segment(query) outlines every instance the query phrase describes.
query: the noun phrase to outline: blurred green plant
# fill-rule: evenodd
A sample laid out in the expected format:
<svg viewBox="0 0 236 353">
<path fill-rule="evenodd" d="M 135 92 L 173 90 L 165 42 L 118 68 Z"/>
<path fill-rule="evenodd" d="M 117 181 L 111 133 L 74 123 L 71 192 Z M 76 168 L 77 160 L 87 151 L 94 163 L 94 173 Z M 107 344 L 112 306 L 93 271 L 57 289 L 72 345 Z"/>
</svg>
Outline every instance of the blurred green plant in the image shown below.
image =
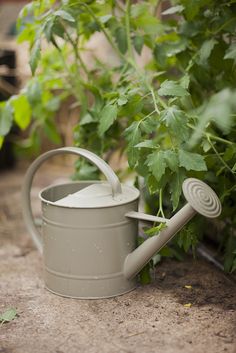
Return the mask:
<svg viewBox="0 0 236 353">
<path fill-rule="evenodd" d="M 220 238 L 225 252 L 225 271 L 233 271 L 236 267 L 235 207 L 236 151 L 236 88 L 236 35 L 236 2 L 231 0 L 216 1 L 210 0 L 173 0 L 171 6 L 169 1 L 112 1 L 42 0 L 31 2 L 22 9 L 18 22 L 19 42 L 28 41 L 30 46 L 30 66 L 34 76 L 20 93 L 0 105 L 0 138 L 2 142 L 14 122 L 22 129 L 29 127 L 29 138 L 17 143 L 30 150 L 37 151 L 40 144 L 40 130 L 56 143 L 60 143 L 60 139 L 54 117 L 62 101 L 72 95 L 75 101 L 71 107 L 80 107 L 78 123 L 74 128 L 74 144 L 91 150 L 103 157 L 116 150 L 127 155 L 130 169 L 144 178 L 147 189 L 146 198 L 148 210 L 162 216 L 169 216 L 183 201 L 181 197 L 181 184 L 186 177 L 197 177 L 206 181 L 216 190 L 223 204 L 222 222 Z M 187 251 L 195 246 L 205 227 L 197 218 L 174 240 L 174 247 L 162 249 L 163 256 L 181 256 L 181 249 Z M 90 38 L 97 32 L 102 33 L 116 60 L 104 62 L 94 52 L 92 66 L 85 55 Z M 82 161 L 77 161 L 76 178 L 96 177 L 96 169 Z M 143 66 L 138 65 L 137 60 L 144 51 L 149 52 L 150 60 Z M 44 51 L 46 41 L 49 47 Z M 162 10 L 167 4 L 169 9 Z"/>
</svg>

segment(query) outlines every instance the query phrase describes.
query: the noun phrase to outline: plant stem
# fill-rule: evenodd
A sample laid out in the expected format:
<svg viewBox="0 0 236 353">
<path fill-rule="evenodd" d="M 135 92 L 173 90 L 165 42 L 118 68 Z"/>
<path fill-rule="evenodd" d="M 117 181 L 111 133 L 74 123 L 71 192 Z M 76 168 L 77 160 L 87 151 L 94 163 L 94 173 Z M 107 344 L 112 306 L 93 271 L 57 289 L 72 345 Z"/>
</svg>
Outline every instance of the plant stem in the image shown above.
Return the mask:
<svg viewBox="0 0 236 353">
<path fill-rule="evenodd" d="M 157 215 L 158 217 L 161 213 L 161 215 L 164 219 L 165 217 L 163 210 L 163 189 L 161 188 L 159 192 L 159 209 Z"/>
<path fill-rule="evenodd" d="M 156 99 L 153 89 L 150 87 L 150 90 L 152 97 L 155 109 L 155 110 L 159 116 L 160 112 L 157 106 Z"/>
<path fill-rule="evenodd" d="M 97 23 L 100 26 L 101 30 L 105 36 L 109 43 L 113 49 L 117 54 L 120 58 L 126 61 L 126 59 L 125 57 L 116 46 L 114 43 L 112 38 L 109 32 L 108 33 L 105 27 L 87 4 L 80 2 L 79 3 L 79 4 L 84 7 L 87 11 Z"/>
<path fill-rule="evenodd" d="M 215 147 L 212 142 L 209 135 L 207 135 L 207 139 L 209 143 L 214 151 L 218 158 L 228 171 L 233 174 L 236 179 L 236 176 L 229 166 L 228 165 L 223 159 L 220 155 Z"/>
<path fill-rule="evenodd" d="M 126 3 L 125 19 L 126 31 L 127 45 L 128 49 L 128 53 L 131 59 L 132 58 L 134 61 L 134 56 L 133 54 L 131 41 L 130 28 L 130 13 L 131 5 L 130 0 L 127 0 Z"/>
<path fill-rule="evenodd" d="M 213 140 L 218 141 L 226 144 L 233 145 L 234 143 L 230 141 L 214 135 L 210 133 L 202 131 L 202 135 L 203 133 L 207 138 L 208 136 Z M 186 125 L 194 130 L 197 130 L 196 127 L 195 127 L 191 124 L 189 123 Z"/>
</svg>

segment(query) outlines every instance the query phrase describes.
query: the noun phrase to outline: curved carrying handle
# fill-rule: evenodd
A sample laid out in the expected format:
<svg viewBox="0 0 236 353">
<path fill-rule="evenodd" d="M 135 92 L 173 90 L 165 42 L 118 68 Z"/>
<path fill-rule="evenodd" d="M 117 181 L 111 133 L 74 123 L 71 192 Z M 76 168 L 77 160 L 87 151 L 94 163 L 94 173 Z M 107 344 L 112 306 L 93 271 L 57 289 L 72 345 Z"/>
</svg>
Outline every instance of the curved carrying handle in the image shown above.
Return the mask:
<svg viewBox="0 0 236 353">
<path fill-rule="evenodd" d="M 41 165 L 45 161 L 51 157 L 56 155 L 63 154 L 73 154 L 85 157 L 88 160 L 98 167 L 98 168 L 106 177 L 111 186 L 113 198 L 122 192 L 121 189 L 121 185 L 119 179 L 109 165 L 103 160 L 95 154 L 87 150 L 75 147 L 65 147 L 46 152 L 35 160 L 28 169 L 26 173 L 22 190 L 22 200 L 23 216 L 28 229 L 36 246 L 42 254 L 43 250 L 42 242 L 40 233 L 37 229 L 34 222 L 32 211 L 30 196 L 30 192 L 34 176 L 37 170 Z"/>
</svg>

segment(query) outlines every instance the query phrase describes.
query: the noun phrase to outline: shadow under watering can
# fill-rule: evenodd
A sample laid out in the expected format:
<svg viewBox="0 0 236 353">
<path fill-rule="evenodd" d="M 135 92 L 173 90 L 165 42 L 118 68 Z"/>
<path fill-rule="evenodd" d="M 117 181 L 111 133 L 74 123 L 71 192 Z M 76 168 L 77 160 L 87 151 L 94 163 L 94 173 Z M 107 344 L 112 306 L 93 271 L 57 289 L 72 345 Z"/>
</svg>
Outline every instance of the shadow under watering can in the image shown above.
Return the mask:
<svg viewBox="0 0 236 353">
<path fill-rule="evenodd" d="M 56 294 L 68 297 L 89 299 L 110 297 L 123 294 L 135 288 L 137 284 L 136 276 L 158 250 L 167 244 L 180 229 L 197 213 L 209 218 L 213 218 L 219 216 L 221 212 L 221 204 L 215 192 L 207 185 L 198 179 L 192 178 L 186 179 L 183 184 L 183 193 L 188 203 L 170 219 L 162 218 L 138 212 L 139 190 L 134 187 L 121 184 L 117 176 L 106 162 L 92 152 L 77 147 L 65 147 L 47 152 L 36 159 L 29 168 L 25 176 L 22 193 L 23 213 L 26 225 L 39 251 L 43 254 L 44 266 L 44 275 L 46 288 Z M 39 195 L 42 202 L 42 215 L 43 221 L 42 236 L 36 227 L 33 219 L 30 198 L 30 192 L 34 175 L 41 164 L 49 158 L 62 153 L 69 153 L 82 156 L 95 165 L 106 176 L 107 182 L 81 181 L 49 186 L 41 191 Z M 138 229 L 138 220 L 166 223 L 166 227 L 156 235 L 146 240 L 137 247 Z"/>
</svg>

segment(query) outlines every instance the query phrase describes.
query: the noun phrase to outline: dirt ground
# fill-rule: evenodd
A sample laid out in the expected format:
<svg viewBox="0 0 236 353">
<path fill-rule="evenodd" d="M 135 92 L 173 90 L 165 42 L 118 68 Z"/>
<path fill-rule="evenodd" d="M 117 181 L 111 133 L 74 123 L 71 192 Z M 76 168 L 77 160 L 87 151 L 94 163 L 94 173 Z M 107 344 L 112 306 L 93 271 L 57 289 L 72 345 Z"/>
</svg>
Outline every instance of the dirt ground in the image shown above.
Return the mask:
<svg viewBox="0 0 236 353">
<path fill-rule="evenodd" d="M 211 265 L 201 260 L 188 259 L 182 263 L 170 260 L 164 261 L 156 268 L 152 284 L 140 287 L 129 293 L 115 298 L 98 300 L 79 300 L 62 298 L 47 291 L 44 287 L 42 265 L 42 260 L 32 244 L 23 222 L 21 213 L 20 190 L 23 178 L 24 168 L 16 171 L 0 173 L 0 314 L 10 307 L 16 307 L 19 315 L 14 321 L 0 325 L 0 353 L 85 353 L 116 353 L 120 352 L 139 353 L 205 353 L 219 353 L 223 352 L 236 353 L 236 286 L 231 280 Z M 33 192 L 34 209 L 38 212 L 37 192 L 43 186 L 48 185 L 59 172 L 53 169 L 42 169 L 38 175 Z"/>
</svg>

